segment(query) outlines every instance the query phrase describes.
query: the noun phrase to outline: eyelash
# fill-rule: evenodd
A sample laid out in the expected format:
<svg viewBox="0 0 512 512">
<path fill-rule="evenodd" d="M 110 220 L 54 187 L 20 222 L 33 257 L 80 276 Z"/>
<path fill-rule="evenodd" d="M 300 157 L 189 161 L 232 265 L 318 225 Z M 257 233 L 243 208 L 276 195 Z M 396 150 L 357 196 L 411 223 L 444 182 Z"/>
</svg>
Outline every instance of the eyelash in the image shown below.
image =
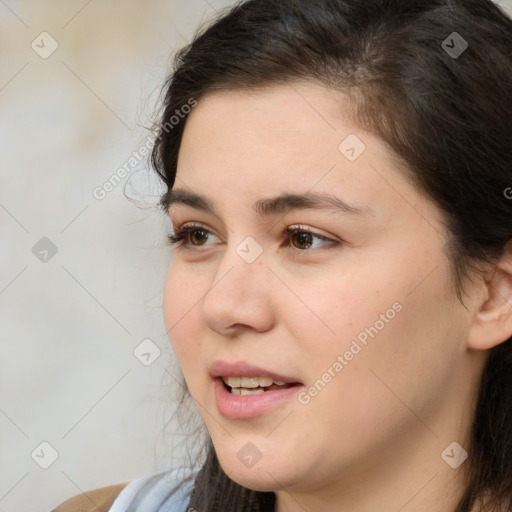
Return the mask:
<svg viewBox="0 0 512 512">
<path fill-rule="evenodd" d="M 195 231 L 203 231 L 208 235 L 214 233 L 200 225 L 186 224 L 176 229 L 174 234 L 167 234 L 167 243 L 171 246 L 179 245 L 178 247 L 188 248 L 192 250 L 198 250 L 202 246 L 195 246 L 197 249 L 192 248 L 187 235 Z M 333 248 L 341 244 L 342 242 L 328 238 L 319 234 L 313 232 L 302 226 L 298 226 L 296 227 L 287 228 L 282 232 L 283 238 L 292 236 L 299 233 L 306 233 L 321 240 L 330 243 L 322 248 L 328 249 Z M 300 249 L 296 248 L 294 249 L 300 253 L 308 252 L 311 249 Z M 289 247 L 290 243 L 286 246 Z"/>
</svg>

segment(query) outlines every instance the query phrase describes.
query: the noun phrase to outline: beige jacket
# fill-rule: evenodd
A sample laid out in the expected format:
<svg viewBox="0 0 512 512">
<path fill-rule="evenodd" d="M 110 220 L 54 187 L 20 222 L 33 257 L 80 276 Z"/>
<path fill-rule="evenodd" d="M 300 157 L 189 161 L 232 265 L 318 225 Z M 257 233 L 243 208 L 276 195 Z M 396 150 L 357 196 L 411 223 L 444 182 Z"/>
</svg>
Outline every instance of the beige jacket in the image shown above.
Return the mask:
<svg viewBox="0 0 512 512">
<path fill-rule="evenodd" d="M 122 490 L 130 483 L 128 481 L 127 483 L 119 484 L 93 490 L 72 497 L 62 503 L 50 512 L 108 512 L 113 503 Z"/>
</svg>

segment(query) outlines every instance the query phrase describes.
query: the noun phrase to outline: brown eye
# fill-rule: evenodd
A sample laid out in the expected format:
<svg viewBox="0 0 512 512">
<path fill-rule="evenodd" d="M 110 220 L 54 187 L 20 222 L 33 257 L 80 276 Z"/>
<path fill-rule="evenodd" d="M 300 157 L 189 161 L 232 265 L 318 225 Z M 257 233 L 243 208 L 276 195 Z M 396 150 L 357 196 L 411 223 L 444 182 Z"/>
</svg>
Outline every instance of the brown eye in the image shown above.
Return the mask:
<svg viewBox="0 0 512 512">
<path fill-rule="evenodd" d="M 297 226 L 295 227 L 290 227 L 284 230 L 283 235 L 287 240 L 287 245 L 295 249 L 297 254 L 301 254 L 302 253 L 307 254 L 316 249 L 323 249 L 334 248 L 342 243 L 339 241 L 333 240 L 317 233 L 312 232 L 308 228 L 301 226 Z M 315 247 L 315 243 L 319 241 L 320 245 Z"/>
<path fill-rule="evenodd" d="M 324 249 L 333 248 L 339 246 L 342 242 L 331 239 L 317 233 L 312 232 L 308 229 L 302 226 L 286 228 L 283 232 L 283 236 L 286 241 L 286 246 L 289 247 L 293 246 L 296 254 L 304 253 L 305 255 L 310 253 L 309 249 Z M 172 246 L 181 247 L 184 249 L 193 249 L 193 247 L 200 247 L 212 245 L 208 243 L 210 237 L 219 238 L 209 230 L 199 225 L 187 224 L 176 230 L 175 234 L 167 235 L 168 243 Z M 315 247 L 315 242 L 320 242 L 320 246 Z"/>
<path fill-rule="evenodd" d="M 201 241 L 202 242 L 204 242 L 207 240 L 208 236 L 208 231 L 203 229 L 194 229 L 193 231 L 189 231 L 189 236 L 193 245 L 202 245 Z M 200 234 L 197 237 L 196 234 Z"/>
<path fill-rule="evenodd" d="M 209 230 L 197 225 L 185 225 L 180 228 L 176 229 L 175 233 L 167 236 L 168 242 L 171 246 L 182 247 L 186 248 L 190 246 L 201 247 L 208 241 L 209 236 L 214 234 Z"/>
<path fill-rule="evenodd" d="M 291 240 L 297 242 L 297 244 L 292 244 L 299 249 L 308 249 L 312 244 L 312 233 L 308 232 L 297 232 L 292 235 Z"/>
</svg>

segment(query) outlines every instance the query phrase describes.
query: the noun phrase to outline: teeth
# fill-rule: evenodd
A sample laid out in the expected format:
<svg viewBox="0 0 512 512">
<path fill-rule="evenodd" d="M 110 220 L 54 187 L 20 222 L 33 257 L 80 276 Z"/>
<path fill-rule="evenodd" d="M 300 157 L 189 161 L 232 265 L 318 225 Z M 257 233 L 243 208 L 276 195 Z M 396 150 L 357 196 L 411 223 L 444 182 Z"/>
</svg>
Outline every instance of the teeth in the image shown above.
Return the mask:
<svg viewBox="0 0 512 512">
<path fill-rule="evenodd" d="M 230 393 L 237 395 L 251 395 L 260 394 L 266 392 L 262 389 L 254 389 L 236 388 L 232 388 Z"/>
<path fill-rule="evenodd" d="M 272 385 L 273 381 L 270 377 L 240 377 L 240 387 L 247 388 L 266 387 Z"/>
<path fill-rule="evenodd" d="M 233 388 L 239 388 L 240 386 L 241 378 L 239 377 L 226 377 L 228 378 L 223 378 L 224 382 L 229 386 Z"/>
<path fill-rule="evenodd" d="M 240 395 L 251 395 L 260 394 L 266 392 L 262 389 L 249 389 L 241 388 L 240 390 L 239 388 Z"/>
<path fill-rule="evenodd" d="M 273 384 L 282 385 L 286 383 L 279 381 L 273 381 L 273 379 L 269 377 L 233 377 L 224 377 L 223 379 L 226 384 L 232 388 L 248 388 L 267 387 Z"/>
</svg>

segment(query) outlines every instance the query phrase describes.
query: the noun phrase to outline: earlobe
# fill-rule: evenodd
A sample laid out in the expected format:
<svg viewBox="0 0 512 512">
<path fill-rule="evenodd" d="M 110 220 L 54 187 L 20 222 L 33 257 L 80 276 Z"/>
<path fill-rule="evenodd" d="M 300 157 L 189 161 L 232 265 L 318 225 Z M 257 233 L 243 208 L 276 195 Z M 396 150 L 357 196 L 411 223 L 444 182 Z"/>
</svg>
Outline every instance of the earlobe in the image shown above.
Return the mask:
<svg viewBox="0 0 512 512">
<path fill-rule="evenodd" d="M 489 279 L 484 281 L 485 288 L 481 302 L 475 315 L 468 339 L 468 346 L 473 349 L 482 350 L 489 349 L 507 340 L 512 337 L 512 243 L 509 242 L 500 261 L 494 269 Z"/>
</svg>

